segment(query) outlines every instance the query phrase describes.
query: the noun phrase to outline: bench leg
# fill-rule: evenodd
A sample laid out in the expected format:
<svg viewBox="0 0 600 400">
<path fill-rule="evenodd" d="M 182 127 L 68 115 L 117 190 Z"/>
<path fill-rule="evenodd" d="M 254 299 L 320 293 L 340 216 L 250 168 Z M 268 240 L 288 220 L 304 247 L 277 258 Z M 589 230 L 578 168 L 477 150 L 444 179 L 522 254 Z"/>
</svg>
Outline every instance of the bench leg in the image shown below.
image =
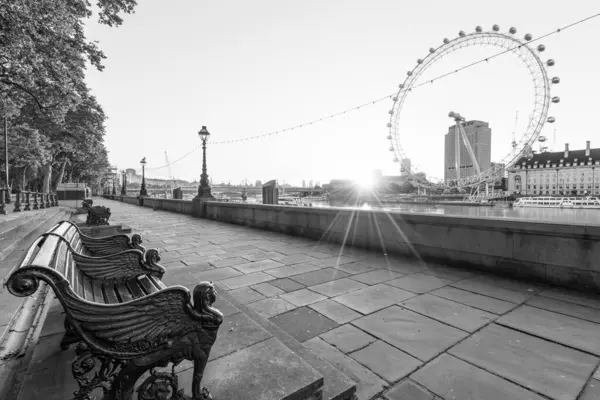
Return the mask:
<svg viewBox="0 0 600 400">
<path fill-rule="evenodd" d="M 121 372 L 127 361 L 117 360 L 111 357 L 94 355 L 89 348 L 84 342 L 80 342 L 76 348 L 76 352 L 77 356 L 72 364 L 72 372 L 73 376 L 78 383 L 79 389 L 75 391 L 73 400 L 91 400 L 90 394 L 97 388 L 102 388 L 104 392 L 104 399 L 112 399 L 112 397 L 107 397 L 111 389 L 111 385 L 117 375 Z M 100 368 L 96 370 L 97 360 L 101 363 Z"/>
</svg>

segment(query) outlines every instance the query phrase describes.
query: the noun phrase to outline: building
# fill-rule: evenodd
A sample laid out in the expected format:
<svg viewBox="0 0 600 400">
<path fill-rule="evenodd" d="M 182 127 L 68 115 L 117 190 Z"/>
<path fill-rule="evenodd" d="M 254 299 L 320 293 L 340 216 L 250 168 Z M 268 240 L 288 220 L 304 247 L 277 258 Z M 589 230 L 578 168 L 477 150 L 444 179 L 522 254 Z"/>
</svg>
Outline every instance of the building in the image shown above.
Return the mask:
<svg viewBox="0 0 600 400">
<path fill-rule="evenodd" d="M 306 180 L 302 180 L 302 188 L 306 188 Z"/>
<path fill-rule="evenodd" d="M 569 143 L 565 144 L 565 150 L 560 152 L 550 152 L 536 153 L 530 158 L 526 157 L 520 158 L 508 172 L 508 189 L 524 195 L 600 195 L 600 148 L 590 149 L 590 141 L 587 141 L 585 150 L 569 150 Z"/>
<path fill-rule="evenodd" d="M 488 170 L 491 166 L 491 130 L 487 122 L 473 120 L 462 123 L 468 140 L 477 161 L 480 167 L 480 171 Z M 452 180 L 456 179 L 456 135 L 460 135 L 456 125 L 449 127 L 448 132 L 445 136 L 444 180 Z M 461 178 L 472 176 L 477 174 L 470 155 L 461 137 L 459 136 L 460 149 L 460 156 L 459 165 Z"/>
<path fill-rule="evenodd" d="M 405 158 L 401 160 L 401 175 L 403 176 L 407 176 L 411 174 L 411 161 L 409 158 Z"/>
</svg>

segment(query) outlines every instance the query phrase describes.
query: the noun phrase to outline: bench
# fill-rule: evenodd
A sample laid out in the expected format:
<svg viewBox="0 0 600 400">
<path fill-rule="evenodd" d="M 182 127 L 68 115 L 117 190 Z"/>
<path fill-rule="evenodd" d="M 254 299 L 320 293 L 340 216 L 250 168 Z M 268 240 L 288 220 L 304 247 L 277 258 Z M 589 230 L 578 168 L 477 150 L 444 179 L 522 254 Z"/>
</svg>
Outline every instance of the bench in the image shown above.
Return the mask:
<svg viewBox="0 0 600 400">
<path fill-rule="evenodd" d="M 191 293 L 185 286 L 166 287 L 159 277 L 134 268 L 115 267 L 116 256 L 140 259 L 142 253 L 139 249 L 126 250 L 120 253 L 101 257 L 91 257 L 76 253 L 83 243 L 73 224 L 59 224 L 50 235 L 42 235 L 31 245 L 20 264 L 11 271 L 5 284 L 12 295 L 22 297 L 31 296 L 39 289 L 41 280 L 51 287 L 64 309 L 66 331 L 61 348 L 77 342 L 75 359 L 72 365 L 72 373 L 79 387 L 73 400 L 87 400 L 95 389 L 102 388 L 106 400 L 131 400 L 137 380 L 147 371 L 152 371 L 138 389 L 139 399 L 158 399 L 161 392 L 172 390 L 173 399 L 187 399 L 178 388 L 174 367 L 184 360 L 194 361 L 192 389 L 193 399 L 210 399 L 210 393 L 200 385 L 209 354 L 223 319 L 222 313 L 211 306 L 216 300 L 216 293 L 212 282 L 200 282 Z M 156 372 L 154 368 L 167 366 L 170 362 L 174 365 L 172 373 Z"/>
<path fill-rule="evenodd" d="M 109 225 L 108 220 L 111 215 L 110 209 L 106 207 L 102 206 L 86 206 L 87 212 L 88 212 L 86 222 L 87 225 Z"/>
<path fill-rule="evenodd" d="M 97 237 L 91 237 L 83 234 L 78 226 L 74 223 L 70 221 L 60 221 L 48 232 L 44 235 L 52 234 L 60 225 L 65 224 L 73 226 L 78 231 L 79 239 L 83 245 L 80 253 L 84 255 L 93 256 L 99 256 L 115 254 L 126 250 L 137 249 L 146 254 L 146 248 L 141 245 L 142 239 L 139 234 L 134 234 L 130 237 L 125 234 L 120 234 L 111 236 Z M 145 261 L 151 263 L 157 263 L 161 260 L 158 251 L 152 251 L 147 256 L 152 258 Z"/>
</svg>

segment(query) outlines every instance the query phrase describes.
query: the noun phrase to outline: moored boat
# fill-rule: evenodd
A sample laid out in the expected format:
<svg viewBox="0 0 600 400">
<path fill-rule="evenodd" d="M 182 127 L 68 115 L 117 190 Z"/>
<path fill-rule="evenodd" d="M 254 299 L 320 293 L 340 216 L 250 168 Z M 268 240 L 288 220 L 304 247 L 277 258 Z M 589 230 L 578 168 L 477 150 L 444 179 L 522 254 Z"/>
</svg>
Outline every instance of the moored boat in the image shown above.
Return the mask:
<svg viewBox="0 0 600 400">
<path fill-rule="evenodd" d="M 523 197 L 518 199 L 513 205 L 513 207 L 527 207 L 550 208 L 564 208 L 587 209 L 600 209 L 600 200 L 596 197 L 560 197 L 540 196 L 538 197 Z"/>
</svg>

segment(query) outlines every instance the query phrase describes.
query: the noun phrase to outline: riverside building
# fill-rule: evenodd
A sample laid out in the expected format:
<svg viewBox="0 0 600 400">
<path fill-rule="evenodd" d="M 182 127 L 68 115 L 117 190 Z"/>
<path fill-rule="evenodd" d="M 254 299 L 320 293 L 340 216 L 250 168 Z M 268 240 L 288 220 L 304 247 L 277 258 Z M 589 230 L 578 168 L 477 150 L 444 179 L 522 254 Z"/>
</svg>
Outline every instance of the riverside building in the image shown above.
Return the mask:
<svg viewBox="0 0 600 400">
<path fill-rule="evenodd" d="M 590 141 L 587 141 L 585 150 L 569 150 L 569 143 L 565 144 L 565 150 L 560 152 L 549 152 L 535 153 L 531 158 L 525 157 L 518 160 L 508 172 L 508 190 L 524 195 L 563 195 L 567 196 L 578 195 L 600 195 L 600 148 L 590 149 Z"/>
</svg>

